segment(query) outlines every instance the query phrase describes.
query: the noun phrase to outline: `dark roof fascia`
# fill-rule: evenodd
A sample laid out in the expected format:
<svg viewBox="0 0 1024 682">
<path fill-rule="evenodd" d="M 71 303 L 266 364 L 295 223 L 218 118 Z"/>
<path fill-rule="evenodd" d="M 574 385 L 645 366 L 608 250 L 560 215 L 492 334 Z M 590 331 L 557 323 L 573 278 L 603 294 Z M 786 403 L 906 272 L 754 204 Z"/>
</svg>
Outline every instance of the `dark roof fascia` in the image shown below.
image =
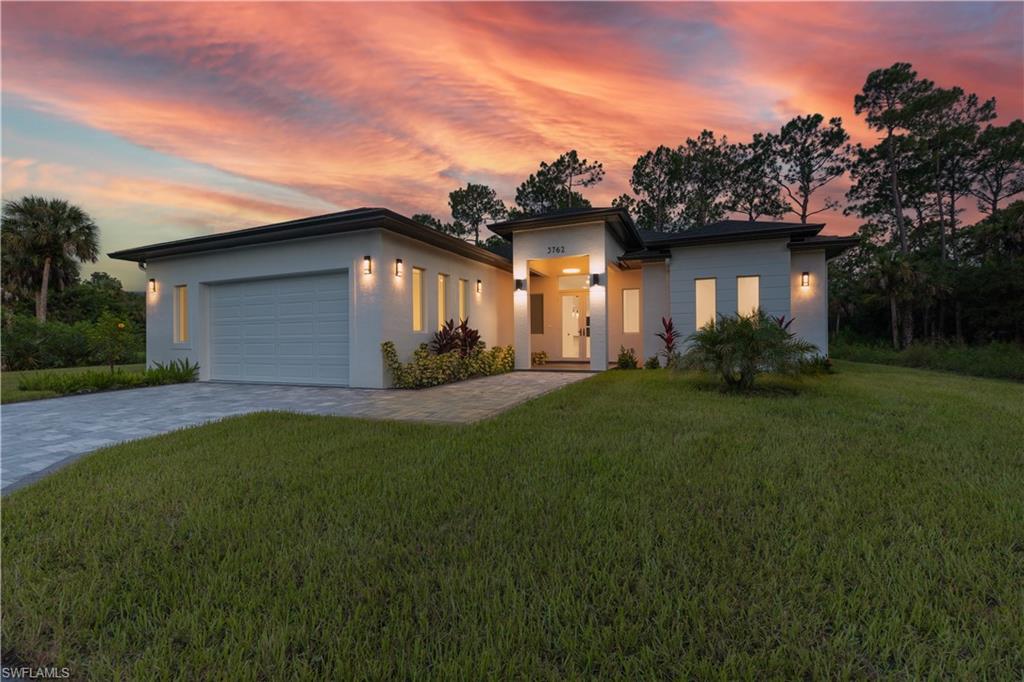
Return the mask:
<svg viewBox="0 0 1024 682">
<path fill-rule="evenodd" d="M 367 209 L 339 214 L 331 214 L 222 233 L 167 242 L 109 253 L 110 258 L 139 262 L 144 262 L 151 259 L 192 254 L 304 238 L 346 233 L 372 229 L 385 229 L 480 262 L 511 271 L 511 262 L 506 258 L 460 239 L 444 234 L 387 209 Z"/>
<path fill-rule="evenodd" d="M 824 250 L 826 254 L 826 260 L 832 259 L 840 255 L 852 247 L 857 246 L 860 242 L 859 238 L 855 236 L 816 236 L 808 239 L 791 241 L 788 245 L 789 249 L 793 251 L 807 251 Z"/>
<path fill-rule="evenodd" d="M 678 238 L 657 240 L 647 242 L 647 247 L 666 248 L 677 248 L 722 243 L 765 239 L 810 237 L 817 234 L 824 226 L 823 224 L 810 224 L 798 227 L 787 226 L 769 230 L 764 229 L 722 234 L 704 235 L 689 235 L 681 232 Z"/>
<path fill-rule="evenodd" d="M 507 239 L 511 239 L 511 235 L 518 231 L 569 226 L 598 222 L 603 222 L 612 226 L 612 232 L 624 247 L 632 247 L 639 248 L 643 246 L 643 241 L 629 214 L 624 209 L 607 208 L 603 209 L 581 209 L 579 213 L 552 214 L 521 218 L 487 225 L 491 231 Z"/>
</svg>

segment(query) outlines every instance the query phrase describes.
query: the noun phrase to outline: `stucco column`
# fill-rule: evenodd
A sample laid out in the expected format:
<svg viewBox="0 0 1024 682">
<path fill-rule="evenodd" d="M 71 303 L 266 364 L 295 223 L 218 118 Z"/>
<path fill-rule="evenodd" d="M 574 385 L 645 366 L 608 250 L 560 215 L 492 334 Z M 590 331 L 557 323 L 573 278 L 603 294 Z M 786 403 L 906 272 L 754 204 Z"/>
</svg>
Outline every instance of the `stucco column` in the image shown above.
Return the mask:
<svg viewBox="0 0 1024 682">
<path fill-rule="evenodd" d="M 590 361 L 590 369 L 594 371 L 605 371 L 608 367 L 608 335 L 607 294 L 608 290 L 607 269 L 603 256 L 592 254 L 590 267 L 592 275 L 597 274 L 600 279 L 600 284 L 590 286 L 589 293 L 590 333 L 591 354 Z"/>
<path fill-rule="evenodd" d="M 522 280 L 528 284 L 529 280 L 528 264 L 525 258 L 518 258 L 514 260 L 513 271 L 513 313 L 514 335 L 515 368 L 519 370 L 527 370 L 531 368 L 530 330 L 529 309 L 528 311 L 529 295 L 528 290 L 516 290 L 515 285 L 515 280 Z"/>
</svg>

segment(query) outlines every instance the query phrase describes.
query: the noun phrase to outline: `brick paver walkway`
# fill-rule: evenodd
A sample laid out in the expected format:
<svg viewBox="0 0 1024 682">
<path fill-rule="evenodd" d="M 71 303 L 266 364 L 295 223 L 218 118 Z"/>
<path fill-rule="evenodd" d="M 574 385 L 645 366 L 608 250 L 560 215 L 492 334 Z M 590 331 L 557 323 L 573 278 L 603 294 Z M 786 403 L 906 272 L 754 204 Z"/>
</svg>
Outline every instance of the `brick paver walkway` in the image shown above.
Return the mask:
<svg viewBox="0 0 1024 682">
<path fill-rule="evenodd" d="M 282 411 L 367 418 L 447 423 L 469 423 L 495 415 L 523 402 L 591 375 L 584 373 L 562 372 L 517 372 L 415 391 L 201 382 L 76 396 L 5 405 L 0 410 L 2 437 L 0 453 L 0 487 L 4 493 L 25 485 L 91 451 L 120 442 L 150 436 L 230 416 L 259 411 Z"/>
</svg>

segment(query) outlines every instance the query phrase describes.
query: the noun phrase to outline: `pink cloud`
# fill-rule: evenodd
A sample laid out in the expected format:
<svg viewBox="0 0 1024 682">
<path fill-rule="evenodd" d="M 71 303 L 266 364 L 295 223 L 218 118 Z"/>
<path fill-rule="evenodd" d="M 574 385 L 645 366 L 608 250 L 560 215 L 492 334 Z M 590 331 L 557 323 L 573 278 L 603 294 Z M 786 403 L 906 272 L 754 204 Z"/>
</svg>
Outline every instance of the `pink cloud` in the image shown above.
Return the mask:
<svg viewBox="0 0 1024 682">
<path fill-rule="evenodd" d="M 868 71 L 905 59 L 942 84 L 959 83 L 983 96 L 997 95 L 1004 118 L 1024 115 L 1019 5 L 983 7 L 978 25 L 966 30 L 957 19 L 969 9 L 912 5 L 811 4 L 633 5 L 569 6 L 538 4 L 306 4 L 234 3 L 84 4 L 4 6 L 4 89 L 40 109 L 118 136 L 139 145 L 243 177 L 298 190 L 341 208 L 382 204 L 407 213 L 425 210 L 445 215 L 447 191 L 468 180 L 492 181 L 509 200 L 519 179 L 570 146 L 605 163 L 607 182 L 588 194 L 599 204 L 625 190 L 634 158 L 657 144 L 677 144 L 706 126 L 737 140 L 780 124 L 791 115 L 815 111 L 842 116 L 858 140 L 871 138 L 852 112 L 852 98 Z M 187 192 L 171 179 L 167 193 L 152 192 L 155 201 L 180 201 Z M 281 211 L 255 202 L 245 212 L 275 219 Z M 852 230 L 853 220 L 829 213 L 830 229 Z M 216 214 L 219 199 L 208 198 L 199 216 Z M 223 210 L 234 217 L 239 201 L 224 200 Z"/>
</svg>

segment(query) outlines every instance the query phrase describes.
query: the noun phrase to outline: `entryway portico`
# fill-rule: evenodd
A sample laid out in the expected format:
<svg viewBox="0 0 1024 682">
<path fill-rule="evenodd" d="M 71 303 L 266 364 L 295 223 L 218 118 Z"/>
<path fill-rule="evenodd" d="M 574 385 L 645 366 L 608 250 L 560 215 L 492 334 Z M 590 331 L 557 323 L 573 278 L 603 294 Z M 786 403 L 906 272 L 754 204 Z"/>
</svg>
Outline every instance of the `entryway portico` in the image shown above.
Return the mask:
<svg viewBox="0 0 1024 682">
<path fill-rule="evenodd" d="M 490 226 L 493 231 L 511 241 L 514 283 L 513 320 L 516 369 L 531 369 L 533 353 L 542 351 L 552 363 L 586 363 L 592 371 L 606 370 L 621 346 L 634 349 L 641 360 L 645 350 L 643 275 L 641 268 L 630 268 L 622 257 L 643 244 L 625 212 L 618 209 L 572 209 L 539 217 L 514 220 Z"/>
</svg>

